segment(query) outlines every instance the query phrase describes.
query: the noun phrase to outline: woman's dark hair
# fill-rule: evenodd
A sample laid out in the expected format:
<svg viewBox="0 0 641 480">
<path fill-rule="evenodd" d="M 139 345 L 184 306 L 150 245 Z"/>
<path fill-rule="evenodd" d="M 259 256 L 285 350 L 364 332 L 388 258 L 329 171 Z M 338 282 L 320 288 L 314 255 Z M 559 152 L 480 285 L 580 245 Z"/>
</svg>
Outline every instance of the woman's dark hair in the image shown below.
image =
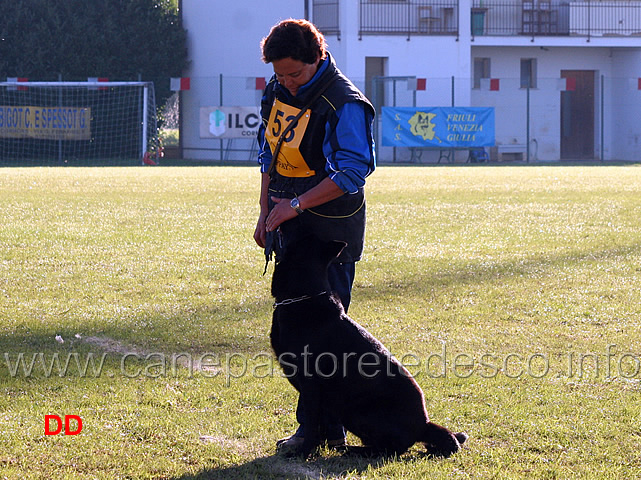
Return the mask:
<svg viewBox="0 0 641 480">
<path fill-rule="evenodd" d="M 286 58 L 291 58 L 307 64 L 312 64 L 318 59 L 325 59 L 327 45 L 323 35 L 311 22 L 301 19 L 288 19 L 280 22 L 271 28 L 270 32 L 267 37 L 263 38 L 261 42 L 262 58 L 265 63 L 269 63 Z"/>
</svg>

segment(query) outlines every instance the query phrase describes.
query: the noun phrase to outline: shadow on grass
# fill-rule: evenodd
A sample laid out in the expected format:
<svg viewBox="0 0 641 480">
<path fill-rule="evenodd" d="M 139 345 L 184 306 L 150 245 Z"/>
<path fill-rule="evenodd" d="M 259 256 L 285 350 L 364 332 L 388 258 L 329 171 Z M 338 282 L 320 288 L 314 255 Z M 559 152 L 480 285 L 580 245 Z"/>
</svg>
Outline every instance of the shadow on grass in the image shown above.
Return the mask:
<svg viewBox="0 0 641 480">
<path fill-rule="evenodd" d="M 176 352 L 191 354 L 241 352 L 248 354 L 270 352 L 269 335 L 271 311 L 267 297 L 269 293 L 265 290 L 265 297 L 241 306 L 232 305 L 221 314 L 219 307 L 211 306 L 201 307 L 191 313 L 192 319 L 179 318 L 172 312 L 156 312 L 141 315 L 139 319 L 130 320 L 124 325 L 119 323 L 101 324 L 97 322 L 79 330 L 83 337 L 92 336 L 104 339 L 104 345 L 90 344 L 85 338 L 75 339 L 76 327 L 65 326 L 65 317 L 50 315 L 46 322 L 19 323 L 9 335 L 0 336 L 0 352 L 8 352 L 93 351 L 121 354 L 125 352 Z M 391 273 L 372 285 L 358 285 L 355 291 L 359 302 L 367 303 L 370 295 L 377 297 L 398 296 L 400 300 L 411 302 L 412 298 L 425 296 L 426 292 L 434 291 L 439 292 L 466 286 L 486 286 L 533 276 L 555 275 L 574 266 L 602 262 L 609 259 L 630 259 L 641 255 L 641 243 L 636 243 L 592 251 L 559 252 L 491 263 L 475 261 L 450 265 L 443 270 L 433 269 Z M 60 333 L 66 342 L 59 345 L 54 337 Z M 193 332 L 184 327 L 186 323 L 194 323 Z M 206 334 L 195 325 L 208 325 Z"/>
<path fill-rule="evenodd" d="M 496 282 L 505 281 L 517 278 L 527 278 L 533 275 L 556 275 L 564 269 L 579 265 L 584 265 L 590 262 L 600 262 L 608 259 L 619 258 L 630 258 L 641 255 L 641 242 L 597 251 L 578 251 L 537 255 L 529 258 L 517 259 L 493 263 L 474 261 L 459 264 L 440 271 L 418 272 L 402 272 L 402 276 L 392 275 L 384 281 L 370 287 L 357 286 L 357 291 L 376 291 L 378 296 L 397 292 L 402 289 L 404 297 L 423 296 L 430 288 L 441 289 L 447 289 L 464 286 L 483 286 Z"/>
<path fill-rule="evenodd" d="M 268 479 L 290 480 L 299 479 L 319 479 L 332 477 L 349 478 L 369 470 L 379 468 L 390 462 L 409 462 L 424 458 L 428 458 L 426 454 L 412 453 L 405 454 L 402 458 L 385 458 L 381 457 L 369 458 L 351 454 L 335 455 L 328 457 L 317 457 L 305 462 L 299 459 L 290 459 L 278 454 L 255 459 L 243 464 L 225 467 L 204 469 L 196 474 L 187 474 L 179 477 L 175 477 L 171 480 L 216 480 L 245 479 L 254 478 L 263 480 Z"/>
<path fill-rule="evenodd" d="M 195 310 L 190 321 L 177 317 L 171 312 L 154 312 L 160 320 L 145 314 L 125 326 L 112 324 L 98 327 L 96 332 L 87 333 L 120 341 L 129 346 L 134 339 L 141 351 L 180 352 L 197 356 L 203 353 L 217 353 L 222 355 L 240 352 L 249 355 L 271 352 L 269 337 L 272 313 L 269 292 L 265 289 L 264 296 L 241 305 L 228 305 L 225 310 L 212 306 L 202 306 Z M 438 294 L 462 288 L 485 288 L 504 285 L 508 287 L 515 281 L 537 277 L 556 276 L 563 272 L 572 272 L 573 267 L 623 259 L 632 259 L 641 255 L 641 242 L 602 249 L 553 252 L 491 262 L 478 260 L 455 262 L 440 270 L 438 265 L 429 264 L 426 270 L 419 263 L 411 271 L 393 272 L 367 286 L 359 285 L 359 277 L 357 273 L 356 301 L 366 307 L 372 297 L 378 300 L 390 297 L 411 304 L 414 298 L 424 298 L 427 292 Z M 138 324 L 146 325 L 144 329 L 136 330 Z M 638 275 L 636 268 L 627 275 Z M 194 324 L 193 331 L 188 324 Z M 357 314 L 354 319 L 359 322 Z"/>
</svg>

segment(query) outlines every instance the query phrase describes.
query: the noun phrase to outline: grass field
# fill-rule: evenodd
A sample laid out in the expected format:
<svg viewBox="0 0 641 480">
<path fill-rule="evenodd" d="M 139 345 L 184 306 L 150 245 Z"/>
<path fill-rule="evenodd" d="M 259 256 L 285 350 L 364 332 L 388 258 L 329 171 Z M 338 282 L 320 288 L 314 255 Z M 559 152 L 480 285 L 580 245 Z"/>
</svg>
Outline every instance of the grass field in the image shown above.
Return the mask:
<svg viewBox="0 0 641 480">
<path fill-rule="evenodd" d="M 274 441 L 294 431 L 295 394 L 270 355 L 269 339 L 272 305 L 262 254 L 251 238 L 257 214 L 258 172 L 247 167 L 147 168 L 50 168 L 2 169 L 0 177 L 0 478 L 139 479 L 449 478 L 628 479 L 641 477 L 641 172 L 640 166 L 562 167 L 380 167 L 368 181 L 368 228 L 365 257 L 358 267 L 351 314 L 407 365 L 425 392 L 431 419 L 471 436 L 467 448 L 448 460 L 426 458 L 418 445 L 397 460 L 346 458 L 325 450 L 308 462 L 283 459 L 275 453 Z M 83 428 L 78 435 L 45 435 L 45 415 L 79 415 Z"/>
</svg>

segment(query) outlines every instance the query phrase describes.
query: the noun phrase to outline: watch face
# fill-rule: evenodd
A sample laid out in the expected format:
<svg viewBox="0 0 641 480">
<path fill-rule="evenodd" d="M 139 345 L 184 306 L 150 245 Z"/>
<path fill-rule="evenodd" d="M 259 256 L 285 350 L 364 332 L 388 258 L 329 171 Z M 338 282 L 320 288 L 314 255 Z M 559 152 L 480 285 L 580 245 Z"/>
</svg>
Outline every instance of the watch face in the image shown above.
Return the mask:
<svg viewBox="0 0 641 480">
<path fill-rule="evenodd" d="M 300 209 L 300 204 L 298 198 L 293 198 L 290 203 L 290 205 L 298 214 L 302 213 L 302 209 Z"/>
</svg>

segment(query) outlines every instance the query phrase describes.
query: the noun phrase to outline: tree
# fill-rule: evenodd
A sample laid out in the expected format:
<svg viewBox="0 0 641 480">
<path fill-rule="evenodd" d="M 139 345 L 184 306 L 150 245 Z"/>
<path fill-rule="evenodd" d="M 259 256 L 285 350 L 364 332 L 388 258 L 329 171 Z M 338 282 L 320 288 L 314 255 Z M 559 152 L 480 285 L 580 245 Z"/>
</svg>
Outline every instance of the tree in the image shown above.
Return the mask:
<svg viewBox="0 0 641 480">
<path fill-rule="evenodd" d="M 180 77 L 187 64 L 187 39 L 174 0 L 0 0 L 2 15 L 0 22 L 0 79 L 7 77 L 25 77 L 31 80 L 48 81 L 59 79 L 81 81 L 91 77 L 106 77 L 112 80 L 138 80 L 139 76 L 144 80 L 156 81 L 157 104 L 162 105 L 169 94 L 169 77 Z"/>
</svg>

